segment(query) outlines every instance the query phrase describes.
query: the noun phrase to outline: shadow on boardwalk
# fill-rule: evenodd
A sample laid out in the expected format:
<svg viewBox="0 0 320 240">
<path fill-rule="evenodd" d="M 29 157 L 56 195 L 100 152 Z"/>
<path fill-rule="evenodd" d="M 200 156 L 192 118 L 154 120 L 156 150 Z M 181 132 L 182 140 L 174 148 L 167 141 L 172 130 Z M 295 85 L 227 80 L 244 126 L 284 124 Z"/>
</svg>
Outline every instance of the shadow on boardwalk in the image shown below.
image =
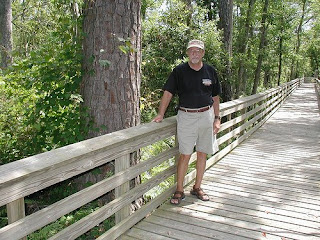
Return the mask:
<svg viewBox="0 0 320 240">
<path fill-rule="evenodd" d="M 213 167 L 204 174 L 203 188 L 210 196 L 210 202 L 202 202 L 189 194 L 181 206 L 173 206 L 166 202 L 156 211 L 129 231 L 120 239 L 225 239 L 229 240 L 240 239 L 320 239 L 320 119 L 318 106 L 313 84 L 304 84 L 298 89 L 294 93 L 272 117 L 255 133 Z M 190 185 L 185 191 L 190 191 Z"/>
</svg>

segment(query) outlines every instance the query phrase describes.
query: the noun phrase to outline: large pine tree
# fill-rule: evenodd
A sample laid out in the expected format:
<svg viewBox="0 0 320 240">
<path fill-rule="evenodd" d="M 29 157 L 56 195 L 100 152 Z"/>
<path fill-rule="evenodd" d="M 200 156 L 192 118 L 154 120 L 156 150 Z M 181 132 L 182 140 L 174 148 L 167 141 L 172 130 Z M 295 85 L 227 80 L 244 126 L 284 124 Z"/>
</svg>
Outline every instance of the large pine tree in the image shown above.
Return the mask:
<svg viewBox="0 0 320 240">
<path fill-rule="evenodd" d="M 11 0 L 1 0 L 0 3 L 0 50 L 1 60 L 0 67 L 2 68 L 6 68 L 10 65 L 12 61 L 12 57 L 11 53 L 12 49 L 12 15 Z"/>
<path fill-rule="evenodd" d="M 83 27 L 84 35 L 83 48 L 84 52 L 83 71 L 83 79 L 80 90 L 84 100 L 83 107 L 88 111 L 90 120 L 93 122 L 95 130 L 89 132 L 88 138 L 90 138 L 135 126 L 140 124 L 140 115 L 139 102 L 140 98 L 141 50 L 141 0 L 86 0 L 84 8 L 84 23 Z M 78 184 L 83 185 L 87 182 L 96 182 L 104 178 L 111 171 L 113 171 L 114 164 L 108 164 L 100 167 L 101 174 L 96 175 L 92 173 L 88 173 L 76 180 Z M 138 160 L 137 153 L 132 153 L 130 157 L 130 164 L 136 164 Z M 140 180 L 136 178 L 136 183 Z"/>
<path fill-rule="evenodd" d="M 84 19 L 84 32 L 85 36 L 83 45 L 84 51 L 84 72 L 83 81 L 81 87 L 81 92 L 84 99 L 84 104 L 88 109 L 96 127 L 100 128 L 100 131 L 91 131 L 88 137 L 92 137 L 134 126 L 140 123 L 139 99 L 140 97 L 140 66 L 141 26 L 140 13 L 141 5 L 140 1 L 134 0 L 110 0 L 106 1 L 100 0 L 85 0 Z"/>
</svg>

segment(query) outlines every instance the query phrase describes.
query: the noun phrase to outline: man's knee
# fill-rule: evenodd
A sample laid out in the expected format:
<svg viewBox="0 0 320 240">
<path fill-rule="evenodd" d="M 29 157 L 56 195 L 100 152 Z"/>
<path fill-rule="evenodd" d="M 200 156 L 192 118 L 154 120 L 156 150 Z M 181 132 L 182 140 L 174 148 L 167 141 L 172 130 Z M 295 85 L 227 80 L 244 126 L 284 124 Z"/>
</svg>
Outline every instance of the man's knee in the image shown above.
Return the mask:
<svg viewBox="0 0 320 240">
<path fill-rule="evenodd" d="M 189 161 L 191 156 L 192 155 L 180 154 L 180 160 L 185 161 Z"/>
<path fill-rule="evenodd" d="M 200 159 L 198 158 L 205 159 L 206 159 L 207 155 L 206 153 L 198 151 L 197 154 L 197 158 Z"/>
</svg>

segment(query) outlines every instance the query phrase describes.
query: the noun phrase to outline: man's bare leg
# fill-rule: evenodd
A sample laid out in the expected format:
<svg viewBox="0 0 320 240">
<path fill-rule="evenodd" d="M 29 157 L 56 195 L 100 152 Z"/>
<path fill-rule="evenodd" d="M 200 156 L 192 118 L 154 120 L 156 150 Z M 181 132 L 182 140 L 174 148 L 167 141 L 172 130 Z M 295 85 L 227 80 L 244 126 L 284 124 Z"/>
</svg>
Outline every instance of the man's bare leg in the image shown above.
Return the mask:
<svg viewBox="0 0 320 240">
<path fill-rule="evenodd" d="M 206 153 L 198 152 L 197 151 L 197 156 L 196 169 L 197 171 L 195 183 L 195 188 L 200 188 L 203 177 L 205 171 L 206 165 L 207 155 Z"/>
<path fill-rule="evenodd" d="M 191 155 L 180 154 L 179 161 L 178 159 L 177 172 L 177 186 L 176 191 L 180 191 L 182 192 L 184 191 L 183 184 L 184 178 L 186 174 L 188 167 L 189 162 Z M 178 203 L 178 200 L 176 199 L 171 199 L 171 203 L 176 204 Z M 180 197 L 180 194 L 178 194 L 177 197 Z"/>
<path fill-rule="evenodd" d="M 197 197 L 201 199 L 207 201 L 209 200 L 209 196 L 208 195 L 204 193 L 202 189 L 200 189 L 201 185 L 206 166 L 207 155 L 206 153 L 198 152 L 197 153 L 197 159 L 196 168 L 197 172 L 196 177 L 195 184 L 193 188 L 194 189 L 198 189 L 198 191 L 194 192 L 197 195 L 201 195 Z"/>
</svg>

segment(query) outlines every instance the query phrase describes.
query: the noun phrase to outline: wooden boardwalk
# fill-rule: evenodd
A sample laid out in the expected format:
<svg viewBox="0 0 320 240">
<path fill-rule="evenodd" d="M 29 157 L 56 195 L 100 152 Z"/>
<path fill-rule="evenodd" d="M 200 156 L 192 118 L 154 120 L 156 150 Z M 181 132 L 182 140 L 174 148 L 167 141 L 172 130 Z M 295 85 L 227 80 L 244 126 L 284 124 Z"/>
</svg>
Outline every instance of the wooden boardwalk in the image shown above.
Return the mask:
<svg viewBox="0 0 320 240">
<path fill-rule="evenodd" d="M 307 240 L 312 239 L 320 239 L 320 119 L 317 98 L 315 93 L 314 84 L 304 83 L 262 127 L 248 139 L 205 173 L 202 187 L 210 196 L 210 202 L 202 202 L 189 194 L 190 186 L 185 189 L 186 198 L 179 207 L 170 205 L 167 200 L 161 207 L 130 230 L 119 239 L 145 239 L 149 240 L 160 239 L 206 240 L 211 239 L 236 240 L 241 239 L 276 239 L 280 240 L 291 239 Z"/>
</svg>

